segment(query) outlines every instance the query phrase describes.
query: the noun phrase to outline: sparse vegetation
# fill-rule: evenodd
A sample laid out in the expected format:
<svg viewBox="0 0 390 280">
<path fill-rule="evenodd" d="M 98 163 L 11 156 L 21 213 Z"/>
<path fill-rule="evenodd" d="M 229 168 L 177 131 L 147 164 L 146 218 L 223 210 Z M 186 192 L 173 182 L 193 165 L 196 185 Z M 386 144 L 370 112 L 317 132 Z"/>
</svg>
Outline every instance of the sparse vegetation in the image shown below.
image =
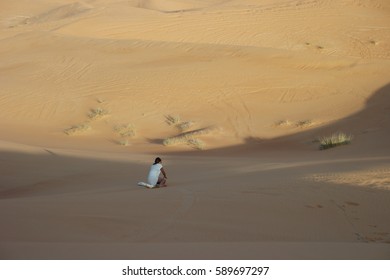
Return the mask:
<svg viewBox="0 0 390 280">
<path fill-rule="evenodd" d="M 194 148 L 199 150 L 203 150 L 205 145 L 204 146 L 204 142 L 198 139 L 194 138 L 189 138 L 191 139 L 188 139 L 187 143 Z"/>
<path fill-rule="evenodd" d="M 163 144 L 166 146 L 171 146 L 181 144 L 186 144 L 196 149 L 203 150 L 205 145 L 204 146 L 204 142 L 200 140 L 187 135 L 183 135 L 181 136 L 177 136 L 164 139 Z"/>
<path fill-rule="evenodd" d="M 298 121 L 296 124 L 296 126 L 301 128 L 309 126 L 310 126 L 314 123 L 310 120 L 304 120 L 302 121 Z"/>
<path fill-rule="evenodd" d="M 97 109 L 92 109 L 88 115 L 88 117 L 92 120 L 96 120 L 104 117 L 108 115 L 109 112 L 107 110 L 100 108 L 95 108 Z"/>
<path fill-rule="evenodd" d="M 174 137 L 170 137 L 163 140 L 163 145 L 166 146 L 170 146 L 178 144 L 182 144 L 186 142 L 187 142 L 187 138 L 186 137 L 182 137 L 176 136 Z"/>
<path fill-rule="evenodd" d="M 207 127 L 205 128 L 199 129 L 179 134 L 179 135 L 172 137 L 167 138 L 163 140 L 163 145 L 168 146 L 170 146 L 180 144 L 187 144 L 195 148 L 199 149 L 203 149 L 204 145 L 204 143 L 200 140 L 195 138 L 195 136 L 203 135 L 207 134 L 211 132 L 216 128 L 212 127 Z"/>
<path fill-rule="evenodd" d="M 343 145 L 350 144 L 353 138 L 353 136 L 352 135 L 348 135 L 344 133 L 335 133 L 330 136 L 326 137 L 323 137 L 319 138 L 320 145 L 320 149 L 322 150 L 327 149 L 341 145 Z"/>
<path fill-rule="evenodd" d="M 194 123 L 191 121 L 181 121 L 181 120 L 180 116 L 175 116 L 169 115 L 167 116 L 166 117 L 166 123 L 171 126 L 175 126 L 180 132 L 184 132 L 188 130 L 192 127 Z"/>
<path fill-rule="evenodd" d="M 284 127 L 293 125 L 292 124 L 292 122 L 288 120 L 282 120 L 275 123 L 275 125 L 279 127 Z"/>
<path fill-rule="evenodd" d="M 180 116 L 175 116 L 169 115 L 167 116 L 166 117 L 166 121 L 169 126 L 170 124 L 170 126 L 179 124 L 181 119 L 180 120 Z"/>
<path fill-rule="evenodd" d="M 83 133 L 91 129 L 91 127 L 89 123 L 81 123 L 83 124 L 75 125 L 73 126 L 64 130 L 64 133 L 68 135 L 74 135 Z"/>
<path fill-rule="evenodd" d="M 288 120 L 282 120 L 275 123 L 276 128 L 277 127 L 295 127 L 302 128 L 307 127 L 313 125 L 313 121 L 311 120 L 302 120 L 295 122 Z"/>
<path fill-rule="evenodd" d="M 130 124 L 126 124 L 122 125 L 119 125 L 114 127 L 114 130 L 122 137 L 134 137 L 136 135 L 136 131 L 134 125 Z"/>
<path fill-rule="evenodd" d="M 184 122 L 182 122 L 177 124 L 176 126 L 180 132 L 184 132 L 188 130 L 192 127 L 193 123 L 194 122 L 188 121 Z"/>
</svg>

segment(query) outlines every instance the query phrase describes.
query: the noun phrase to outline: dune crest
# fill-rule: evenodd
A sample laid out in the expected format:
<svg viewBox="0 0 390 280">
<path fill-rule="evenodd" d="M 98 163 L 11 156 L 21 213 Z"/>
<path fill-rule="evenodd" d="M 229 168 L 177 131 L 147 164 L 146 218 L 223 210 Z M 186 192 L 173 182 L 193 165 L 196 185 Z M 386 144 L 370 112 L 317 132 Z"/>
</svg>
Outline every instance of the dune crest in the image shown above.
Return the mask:
<svg viewBox="0 0 390 280">
<path fill-rule="evenodd" d="M 74 2 L 76 3 L 67 4 L 57 7 L 33 16 L 16 16 L 8 19 L 8 28 L 14 28 L 19 26 L 26 25 L 41 23 L 46 23 L 50 22 L 55 21 L 74 18 L 83 14 L 91 9 L 92 7 L 83 3 L 79 2 Z"/>
</svg>

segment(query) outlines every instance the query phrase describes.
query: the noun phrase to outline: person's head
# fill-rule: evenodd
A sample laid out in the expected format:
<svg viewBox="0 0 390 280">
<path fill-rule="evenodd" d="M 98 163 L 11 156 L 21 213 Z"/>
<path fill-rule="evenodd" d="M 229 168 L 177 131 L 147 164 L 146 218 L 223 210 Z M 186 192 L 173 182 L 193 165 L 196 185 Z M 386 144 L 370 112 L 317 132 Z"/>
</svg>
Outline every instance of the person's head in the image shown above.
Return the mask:
<svg viewBox="0 0 390 280">
<path fill-rule="evenodd" d="M 162 162 L 161 158 L 157 157 L 155 160 L 154 164 L 157 164 Z"/>
</svg>

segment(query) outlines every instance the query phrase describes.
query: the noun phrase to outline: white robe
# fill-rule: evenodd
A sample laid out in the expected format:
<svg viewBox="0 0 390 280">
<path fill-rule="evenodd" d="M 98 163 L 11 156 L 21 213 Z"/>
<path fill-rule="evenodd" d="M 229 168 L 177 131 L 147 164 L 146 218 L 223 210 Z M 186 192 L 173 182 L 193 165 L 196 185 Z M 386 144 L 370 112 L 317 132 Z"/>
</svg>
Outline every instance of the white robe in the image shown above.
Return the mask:
<svg viewBox="0 0 390 280">
<path fill-rule="evenodd" d="M 157 164 L 153 164 L 150 169 L 148 177 L 148 183 L 151 185 L 155 186 L 157 184 L 160 173 L 161 168 L 163 168 L 162 164 L 158 163 Z"/>
</svg>

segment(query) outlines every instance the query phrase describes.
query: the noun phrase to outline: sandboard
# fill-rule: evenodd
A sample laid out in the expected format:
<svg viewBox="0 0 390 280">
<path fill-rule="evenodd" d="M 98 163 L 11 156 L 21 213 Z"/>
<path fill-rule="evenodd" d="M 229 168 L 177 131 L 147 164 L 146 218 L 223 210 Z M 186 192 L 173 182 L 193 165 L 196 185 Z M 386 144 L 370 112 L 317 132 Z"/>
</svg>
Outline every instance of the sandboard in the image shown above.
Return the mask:
<svg viewBox="0 0 390 280">
<path fill-rule="evenodd" d="M 138 185 L 139 186 L 150 188 L 154 188 L 157 187 L 144 182 L 139 182 Z"/>
</svg>

